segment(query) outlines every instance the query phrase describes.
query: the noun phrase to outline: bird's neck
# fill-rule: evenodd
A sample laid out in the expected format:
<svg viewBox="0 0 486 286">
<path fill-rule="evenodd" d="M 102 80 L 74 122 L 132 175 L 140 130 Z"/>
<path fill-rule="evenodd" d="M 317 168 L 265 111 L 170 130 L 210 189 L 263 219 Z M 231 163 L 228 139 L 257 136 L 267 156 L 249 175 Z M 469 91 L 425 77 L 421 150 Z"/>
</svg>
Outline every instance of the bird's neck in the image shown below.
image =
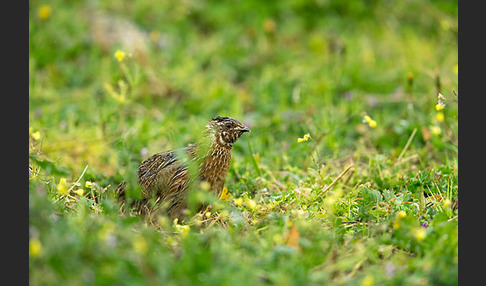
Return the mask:
<svg viewBox="0 0 486 286">
<path fill-rule="evenodd" d="M 206 155 L 206 159 L 213 157 L 218 157 L 223 156 L 229 159 L 231 158 L 231 152 L 233 144 L 225 142 L 221 137 L 220 135 L 216 135 L 213 139 L 211 144 Z"/>
<path fill-rule="evenodd" d="M 210 141 L 206 141 L 207 145 L 203 146 L 207 148 L 205 152 L 203 151 L 204 156 L 199 158 L 202 159 L 200 167 L 200 179 L 209 183 L 211 187 L 211 191 L 219 196 L 220 193 L 224 186 L 226 176 L 228 172 L 231 160 L 231 151 L 232 147 L 221 140 L 216 136 Z"/>
<path fill-rule="evenodd" d="M 230 157 L 233 144 L 224 141 L 220 134 L 206 134 L 206 136 L 200 141 L 195 145 L 197 145 L 198 153 L 197 158 L 203 161 L 210 157 L 214 156 L 217 154 L 229 154 Z"/>
</svg>

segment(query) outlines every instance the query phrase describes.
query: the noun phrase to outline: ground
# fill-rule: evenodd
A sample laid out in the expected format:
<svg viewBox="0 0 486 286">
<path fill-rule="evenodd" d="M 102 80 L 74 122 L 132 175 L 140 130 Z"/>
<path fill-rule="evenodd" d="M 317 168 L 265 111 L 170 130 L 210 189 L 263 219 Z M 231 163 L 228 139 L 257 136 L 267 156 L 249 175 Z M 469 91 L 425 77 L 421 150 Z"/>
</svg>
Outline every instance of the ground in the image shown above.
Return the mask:
<svg viewBox="0 0 486 286">
<path fill-rule="evenodd" d="M 261 285 L 335 285 L 458 285 L 458 209 L 457 122 L 458 82 L 457 1 L 279 1 L 263 4 L 259 1 L 75 1 L 69 4 L 56 1 L 29 1 L 29 279 L 31 285 L 76 284 Z M 195 188 L 190 202 L 208 201 L 212 209 L 192 216 L 186 221 L 170 221 L 162 215 L 155 225 L 147 225 L 140 217 L 121 212 L 112 192 L 123 179 L 134 185 L 137 165 L 155 152 L 183 147 L 198 140 L 207 121 L 216 115 L 234 117 L 252 129 L 233 146 L 233 158 L 226 182 L 227 196 L 220 198 L 208 196 L 203 185 Z"/>
</svg>

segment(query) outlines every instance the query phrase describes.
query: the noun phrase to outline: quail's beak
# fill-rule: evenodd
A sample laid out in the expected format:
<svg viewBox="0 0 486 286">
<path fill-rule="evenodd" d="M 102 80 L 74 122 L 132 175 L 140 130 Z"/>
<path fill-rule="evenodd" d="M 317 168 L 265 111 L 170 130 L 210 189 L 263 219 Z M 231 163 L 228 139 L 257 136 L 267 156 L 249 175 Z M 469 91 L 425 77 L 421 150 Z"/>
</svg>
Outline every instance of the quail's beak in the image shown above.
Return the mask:
<svg viewBox="0 0 486 286">
<path fill-rule="evenodd" d="M 252 132 L 251 131 L 248 127 L 244 126 L 246 127 L 239 129 L 240 133 L 248 132 Z"/>
</svg>

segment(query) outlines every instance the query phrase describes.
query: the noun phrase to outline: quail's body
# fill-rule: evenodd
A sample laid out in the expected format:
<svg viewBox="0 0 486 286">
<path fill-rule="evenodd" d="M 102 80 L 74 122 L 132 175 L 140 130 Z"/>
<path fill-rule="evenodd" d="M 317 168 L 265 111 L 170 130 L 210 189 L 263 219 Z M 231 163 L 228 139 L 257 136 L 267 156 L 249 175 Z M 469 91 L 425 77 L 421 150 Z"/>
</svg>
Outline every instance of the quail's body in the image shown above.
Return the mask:
<svg viewBox="0 0 486 286">
<path fill-rule="evenodd" d="M 249 128 L 234 119 L 219 116 L 208 122 L 205 133 L 208 147 L 204 148 L 202 143 L 191 145 L 185 148 L 157 153 L 143 161 L 138 167 L 138 182 L 142 189 L 142 200 L 134 203 L 135 208 L 144 216 L 162 207 L 171 218 L 183 218 L 187 203 L 188 190 L 191 182 L 188 164 L 183 161 L 188 159 L 197 165 L 198 175 L 194 177 L 201 182 L 205 181 L 209 184 L 211 192 L 219 196 L 224 186 L 226 177 L 230 165 L 232 146 L 244 132 L 250 132 Z M 118 188 L 118 193 L 124 197 L 125 184 L 121 183 Z"/>
</svg>

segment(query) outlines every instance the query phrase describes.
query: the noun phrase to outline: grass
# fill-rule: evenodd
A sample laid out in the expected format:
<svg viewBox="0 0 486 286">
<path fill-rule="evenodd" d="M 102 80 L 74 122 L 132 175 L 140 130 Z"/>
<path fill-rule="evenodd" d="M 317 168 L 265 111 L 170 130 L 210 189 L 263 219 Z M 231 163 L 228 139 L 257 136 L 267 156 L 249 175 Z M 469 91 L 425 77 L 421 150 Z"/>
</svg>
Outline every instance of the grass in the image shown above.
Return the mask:
<svg viewBox="0 0 486 286">
<path fill-rule="evenodd" d="M 263 5 L 258 1 L 132 1 L 73 2 L 53 1 L 29 1 L 29 279 L 31 285 L 65 284 L 264 285 L 457 285 L 458 274 L 457 145 L 457 3 L 448 1 L 371 1 L 367 2 L 279 1 Z M 138 217 L 120 213 L 112 190 L 124 179 L 134 183 L 137 164 L 155 152 L 181 147 L 196 141 L 206 121 L 217 115 L 234 117 L 252 129 L 235 144 L 226 184 L 229 194 L 225 201 L 196 195 L 192 200 L 211 200 L 212 209 L 179 223 L 161 216 L 156 225 L 148 225 Z M 446 98 L 444 110 L 436 110 L 439 91 Z M 309 132 L 310 139 L 297 142 Z M 137 53 L 133 48 L 135 42 L 140 47 Z"/>
</svg>

